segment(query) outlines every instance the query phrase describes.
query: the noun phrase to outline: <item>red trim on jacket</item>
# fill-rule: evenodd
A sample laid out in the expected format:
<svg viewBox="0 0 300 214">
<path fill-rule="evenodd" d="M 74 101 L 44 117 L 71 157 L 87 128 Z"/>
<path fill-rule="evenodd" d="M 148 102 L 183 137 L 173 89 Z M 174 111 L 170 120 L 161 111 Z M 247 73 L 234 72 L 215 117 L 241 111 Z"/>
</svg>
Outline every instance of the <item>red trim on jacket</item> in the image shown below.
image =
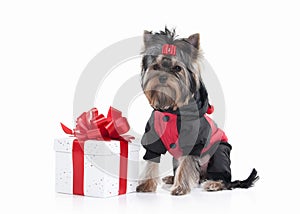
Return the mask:
<svg viewBox="0 0 300 214">
<path fill-rule="evenodd" d="M 167 150 L 171 155 L 177 159 L 182 156 L 183 152 L 179 144 L 179 135 L 177 125 L 177 115 L 175 114 L 165 112 L 155 111 L 154 114 L 154 127 L 155 131 Z M 205 120 L 207 121 L 211 129 L 210 136 L 206 136 L 209 140 L 199 154 L 200 155 L 205 153 L 211 149 L 216 143 L 223 142 L 228 142 L 228 138 L 222 130 L 218 128 L 212 119 L 206 115 L 204 115 Z"/>
<path fill-rule="evenodd" d="M 177 126 L 177 115 L 169 113 L 156 111 L 154 113 L 154 127 L 157 134 L 162 141 L 165 147 L 171 155 L 175 157 L 176 159 L 180 157 L 183 153 L 182 150 L 179 145 L 179 138 Z"/>
<path fill-rule="evenodd" d="M 206 115 L 204 115 L 205 118 L 209 124 L 211 128 L 211 132 L 210 141 L 208 145 L 203 148 L 201 152 L 202 154 L 206 152 L 212 147 L 214 143 L 219 142 L 228 142 L 228 139 L 226 135 L 222 130 L 218 128 L 212 119 Z"/>
</svg>

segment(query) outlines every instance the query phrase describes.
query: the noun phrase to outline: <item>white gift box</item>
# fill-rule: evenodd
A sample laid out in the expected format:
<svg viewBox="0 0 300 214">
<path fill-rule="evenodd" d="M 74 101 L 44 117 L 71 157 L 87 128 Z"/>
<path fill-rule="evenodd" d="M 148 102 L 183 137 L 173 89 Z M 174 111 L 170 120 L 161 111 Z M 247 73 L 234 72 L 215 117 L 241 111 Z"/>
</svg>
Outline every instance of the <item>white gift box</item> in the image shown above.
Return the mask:
<svg viewBox="0 0 300 214">
<path fill-rule="evenodd" d="M 83 170 L 82 179 L 82 195 L 96 197 L 108 197 L 126 193 L 135 192 L 138 179 L 138 165 L 140 144 L 133 142 L 128 144 L 128 159 L 124 158 L 120 156 L 120 149 L 121 151 L 120 141 L 114 140 L 108 141 L 87 140 L 84 144 L 84 151 L 82 159 L 82 166 Z M 56 157 L 56 192 L 71 194 L 75 194 L 73 185 L 77 186 L 77 181 L 74 180 L 74 173 L 79 170 L 80 166 L 74 166 L 73 162 L 74 157 L 73 148 L 74 137 L 65 137 L 67 138 L 55 139 L 54 146 Z M 126 170 L 127 177 L 121 183 L 120 176 L 120 171 Z M 120 169 L 120 158 L 122 158 L 123 163 L 127 162 L 121 166 L 128 169 Z M 125 187 L 125 193 L 124 190 L 124 185 Z"/>
</svg>

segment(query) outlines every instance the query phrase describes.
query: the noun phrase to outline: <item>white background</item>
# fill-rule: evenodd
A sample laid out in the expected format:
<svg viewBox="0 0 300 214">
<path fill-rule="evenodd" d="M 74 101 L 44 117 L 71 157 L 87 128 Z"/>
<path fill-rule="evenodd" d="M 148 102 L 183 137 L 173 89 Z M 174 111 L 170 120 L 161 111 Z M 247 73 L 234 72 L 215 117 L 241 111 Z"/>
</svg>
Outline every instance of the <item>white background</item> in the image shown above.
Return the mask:
<svg viewBox="0 0 300 214">
<path fill-rule="evenodd" d="M 299 159 L 298 151 L 299 89 L 299 67 L 300 34 L 299 25 L 300 15 L 297 1 L 152 1 L 8 1 L 0 3 L 0 36 L 1 142 L 0 169 L 1 213 L 29 212 L 34 213 L 116 213 L 154 213 L 158 212 L 179 213 L 199 212 L 204 213 L 251 213 L 279 211 L 289 213 L 299 213 L 298 199 L 299 187 L 298 181 Z M 171 197 L 167 191 L 161 189 L 155 194 L 135 194 L 107 199 L 98 199 L 57 194 L 54 191 L 54 161 L 53 138 L 61 134 L 59 122 L 72 123 L 73 97 L 77 81 L 88 62 L 104 48 L 122 39 L 141 35 L 144 29 L 151 30 L 161 30 L 165 24 L 171 27 L 177 27 L 178 33 L 184 37 L 197 32 L 201 33 L 201 45 L 207 59 L 213 67 L 222 85 L 226 102 L 226 123 L 225 130 L 233 146 L 232 155 L 233 179 L 246 178 L 252 167 L 256 167 L 259 172 L 261 179 L 254 188 L 247 190 L 239 190 L 210 193 L 194 190 L 190 195 L 182 197 Z M 145 114 L 141 108 L 139 114 L 148 117 L 148 106 L 145 106 Z M 141 69 L 136 66 L 136 73 Z"/>
</svg>

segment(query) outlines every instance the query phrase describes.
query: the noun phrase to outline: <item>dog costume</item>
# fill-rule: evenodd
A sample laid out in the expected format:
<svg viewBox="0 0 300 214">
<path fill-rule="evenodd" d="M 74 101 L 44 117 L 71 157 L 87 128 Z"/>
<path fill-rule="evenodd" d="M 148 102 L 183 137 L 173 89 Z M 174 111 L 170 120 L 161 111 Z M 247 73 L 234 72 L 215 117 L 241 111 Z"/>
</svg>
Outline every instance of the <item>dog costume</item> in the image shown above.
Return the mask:
<svg viewBox="0 0 300 214">
<path fill-rule="evenodd" d="M 221 129 L 219 129 L 212 119 L 207 116 L 207 113 L 212 113 L 213 107 L 209 104 L 207 90 L 202 82 L 200 89 L 195 93 L 194 98 L 186 105 L 174 111 L 172 109 L 164 110 L 153 110 L 150 118 L 147 123 L 144 134 L 142 138 L 142 144 L 146 151 L 143 159 L 159 163 L 160 161 L 161 154 L 165 154 L 167 151 L 173 156 L 176 161 L 179 157 L 189 155 L 200 156 L 201 168 L 206 167 L 206 178 L 212 180 L 222 180 L 226 182 L 231 182 L 230 155 L 231 147 L 225 134 Z M 176 170 L 176 166 L 174 166 L 174 171 Z"/>
</svg>

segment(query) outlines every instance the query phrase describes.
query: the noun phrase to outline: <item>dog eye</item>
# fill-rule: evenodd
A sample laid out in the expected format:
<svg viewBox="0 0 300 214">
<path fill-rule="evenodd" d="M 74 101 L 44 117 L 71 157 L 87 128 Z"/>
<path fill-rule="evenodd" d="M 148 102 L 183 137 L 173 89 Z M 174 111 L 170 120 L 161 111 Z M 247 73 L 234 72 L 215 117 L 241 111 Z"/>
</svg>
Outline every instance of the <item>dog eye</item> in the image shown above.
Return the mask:
<svg viewBox="0 0 300 214">
<path fill-rule="evenodd" d="M 159 70 L 159 68 L 160 68 L 158 64 L 154 64 L 156 65 L 153 65 L 153 70 Z"/>
<path fill-rule="evenodd" d="M 171 69 L 175 72 L 178 72 L 182 70 L 183 69 L 179 66 L 175 66 Z"/>
</svg>

